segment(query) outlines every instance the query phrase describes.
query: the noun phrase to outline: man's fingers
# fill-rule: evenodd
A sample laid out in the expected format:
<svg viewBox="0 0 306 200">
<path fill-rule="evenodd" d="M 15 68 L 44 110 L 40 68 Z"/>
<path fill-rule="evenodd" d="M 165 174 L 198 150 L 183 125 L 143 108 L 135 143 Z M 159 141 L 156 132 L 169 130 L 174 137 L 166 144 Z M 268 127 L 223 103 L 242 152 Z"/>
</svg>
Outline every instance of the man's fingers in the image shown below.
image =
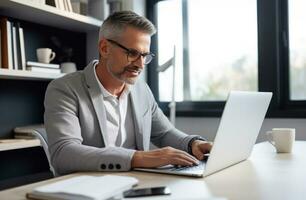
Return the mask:
<svg viewBox="0 0 306 200">
<path fill-rule="evenodd" d="M 174 165 L 188 166 L 192 166 L 193 164 L 193 162 L 187 161 L 189 160 L 178 158 L 178 157 L 174 159 L 171 164 Z"/>
<path fill-rule="evenodd" d="M 184 151 L 178 150 L 181 154 L 182 155 L 187 159 L 193 163 L 193 164 L 197 164 L 200 162 L 197 160 L 198 159 L 188 153 Z"/>
<path fill-rule="evenodd" d="M 168 157 L 169 157 L 170 164 L 176 164 L 174 165 L 180 164 L 175 162 L 179 161 L 181 164 L 179 165 L 185 165 L 183 166 L 189 165 L 198 164 L 199 162 L 195 157 L 191 155 L 184 151 L 173 148 L 165 148 L 165 153 L 164 151 L 163 156 Z M 182 163 L 180 162 L 184 161 L 184 163 Z"/>
<path fill-rule="evenodd" d="M 192 156 L 191 157 L 188 153 L 188 155 L 184 154 L 180 154 L 179 157 L 181 159 L 183 159 L 193 164 L 198 164 L 199 162 L 197 159 Z"/>
<path fill-rule="evenodd" d="M 201 150 L 203 154 L 208 153 L 210 152 L 212 147 L 212 143 L 210 142 L 204 142 L 206 143 L 201 143 L 199 146 L 199 147 Z"/>
<path fill-rule="evenodd" d="M 203 160 L 204 159 L 204 155 L 203 152 L 197 149 L 196 149 L 194 153 L 194 156 L 199 160 Z"/>
<path fill-rule="evenodd" d="M 203 160 L 204 158 L 204 154 L 206 154 L 210 152 L 212 147 L 212 143 L 210 142 L 198 141 L 200 142 L 195 143 L 195 144 L 192 150 L 194 151 L 192 152 L 195 157 L 199 160 Z"/>
</svg>

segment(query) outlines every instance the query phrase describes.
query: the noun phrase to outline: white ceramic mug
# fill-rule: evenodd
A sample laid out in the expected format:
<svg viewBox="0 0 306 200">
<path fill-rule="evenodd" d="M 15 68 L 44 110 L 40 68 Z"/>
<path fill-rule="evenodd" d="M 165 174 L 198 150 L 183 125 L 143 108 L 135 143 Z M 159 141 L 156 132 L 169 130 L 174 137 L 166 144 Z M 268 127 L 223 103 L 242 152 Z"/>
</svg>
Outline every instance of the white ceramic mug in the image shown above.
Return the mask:
<svg viewBox="0 0 306 200">
<path fill-rule="evenodd" d="M 56 55 L 55 52 L 51 52 L 53 51 L 49 48 L 39 48 L 36 50 L 37 56 L 37 58 L 38 62 L 45 63 L 49 63 L 54 59 Z"/>
<path fill-rule="evenodd" d="M 291 153 L 295 139 L 295 129 L 293 128 L 273 128 L 272 131 L 267 131 L 266 133 L 268 137 L 268 141 L 276 148 L 277 153 Z"/>
</svg>

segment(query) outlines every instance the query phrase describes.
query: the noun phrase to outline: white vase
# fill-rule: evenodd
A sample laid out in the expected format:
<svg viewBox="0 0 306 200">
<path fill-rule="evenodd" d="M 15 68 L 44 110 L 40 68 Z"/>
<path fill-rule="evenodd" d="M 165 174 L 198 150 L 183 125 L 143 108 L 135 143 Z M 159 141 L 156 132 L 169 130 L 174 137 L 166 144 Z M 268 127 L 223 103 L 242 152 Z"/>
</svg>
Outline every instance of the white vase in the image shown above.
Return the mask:
<svg viewBox="0 0 306 200">
<path fill-rule="evenodd" d="M 71 73 L 77 71 L 76 66 L 76 64 L 72 62 L 64 62 L 60 64 L 61 72 L 62 73 Z"/>
</svg>

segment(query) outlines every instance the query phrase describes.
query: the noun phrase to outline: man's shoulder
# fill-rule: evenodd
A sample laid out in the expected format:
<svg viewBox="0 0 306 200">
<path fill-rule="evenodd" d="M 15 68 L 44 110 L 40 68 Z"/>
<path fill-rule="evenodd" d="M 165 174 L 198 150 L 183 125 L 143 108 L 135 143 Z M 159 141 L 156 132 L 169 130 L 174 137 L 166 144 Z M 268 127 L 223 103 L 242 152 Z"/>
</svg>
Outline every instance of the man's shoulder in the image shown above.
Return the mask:
<svg viewBox="0 0 306 200">
<path fill-rule="evenodd" d="M 89 84 L 89 82 L 88 81 L 95 77 L 93 72 L 94 72 L 93 68 L 98 61 L 96 60 L 94 60 L 91 62 L 82 70 L 71 73 L 68 74 L 62 77 L 52 81 L 50 84 L 52 86 L 62 86 L 64 85 L 69 86 L 73 88 L 77 88 L 85 86 L 83 85 L 85 84 Z"/>
<path fill-rule="evenodd" d="M 51 90 L 66 91 L 66 92 L 71 91 L 79 91 L 82 87 L 83 89 L 84 78 L 83 71 L 78 71 L 66 75 L 60 78 L 54 80 L 50 82 L 50 83 L 48 86 L 47 92 Z"/>
<path fill-rule="evenodd" d="M 83 77 L 84 75 L 83 76 L 83 71 L 78 71 L 76 72 L 70 73 L 61 77 L 50 82 L 50 84 L 55 86 L 56 85 L 71 84 L 73 85 L 79 82 L 82 82 Z"/>
</svg>

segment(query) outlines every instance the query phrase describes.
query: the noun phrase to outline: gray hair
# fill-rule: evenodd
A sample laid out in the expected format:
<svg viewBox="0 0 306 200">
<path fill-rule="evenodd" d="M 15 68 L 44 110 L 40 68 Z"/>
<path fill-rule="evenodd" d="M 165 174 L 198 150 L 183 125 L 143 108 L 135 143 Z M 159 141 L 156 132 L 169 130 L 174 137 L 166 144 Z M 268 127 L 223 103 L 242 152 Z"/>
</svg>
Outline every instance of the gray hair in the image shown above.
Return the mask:
<svg viewBox="0 0 306 200">
<path fill-rule="evenodd" d="M 135 28 L 143 32 L 150 34 L 151 36 L 155 34 L 156 33 L 156 29 L 154 25 L 146 18 L 135 13 L 131 11 L 118 11 L 120 12 L 116 12 L 111 15 L 105 20 L 100 28 L 99 35 L 99 42 L 102 38 L 113 39 L 118 38 L 128 26 L 129 27 Z"/>
</svg>

